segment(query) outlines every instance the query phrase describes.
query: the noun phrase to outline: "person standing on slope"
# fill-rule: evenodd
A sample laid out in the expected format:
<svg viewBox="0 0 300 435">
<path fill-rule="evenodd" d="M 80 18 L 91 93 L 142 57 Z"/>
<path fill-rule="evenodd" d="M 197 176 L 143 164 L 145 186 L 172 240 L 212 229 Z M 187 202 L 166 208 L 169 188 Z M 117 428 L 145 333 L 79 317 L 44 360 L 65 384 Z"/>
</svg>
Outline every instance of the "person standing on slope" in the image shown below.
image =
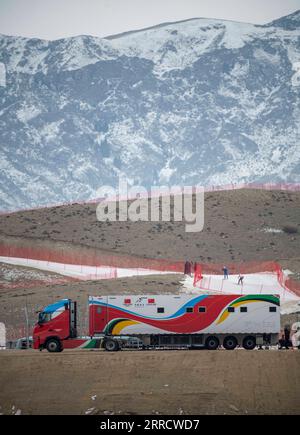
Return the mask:
<svg viewBox="0 0 300 435">
<path fill-rule="evenodd" d="M 238 276 L 238 285 L 241 285 L 239 284 L 243 285 L 244 276 L 240 274 Z"/>
<path fill-rule="evenodd" d="M 190 261 L 186 261 L 184 267 L 184 273 L 185 275 L 189 275 L 190 277 L 191 273 L 191 265 Z"/>
<path fill-rule="evenodd" d="M 228 279 L 229 274 L 228 269 L 225 265 L 222 270 L 223 270 L 224 275 L 224 279 Z"/>
</svg>

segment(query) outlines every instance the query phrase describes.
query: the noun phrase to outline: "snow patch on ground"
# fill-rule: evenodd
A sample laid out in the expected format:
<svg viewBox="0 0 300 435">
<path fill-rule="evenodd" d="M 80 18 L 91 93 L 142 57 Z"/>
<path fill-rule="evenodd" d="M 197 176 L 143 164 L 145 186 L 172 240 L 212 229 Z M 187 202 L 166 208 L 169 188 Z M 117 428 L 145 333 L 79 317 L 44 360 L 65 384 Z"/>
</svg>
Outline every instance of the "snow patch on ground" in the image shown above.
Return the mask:
<svg viewBox="0 0 300 435">
<path fill-rule="evenodd" d="M 281 307 L 281 314 L 287 314 L 300 313 L 300 301 L 298 300 L 294 300 L 296 301 L 289 301 L 284 303 Z"/>
<path fill-rule="evenodd" d="M 49 274 L 32 269 L 31 270 L 28 264 L 23 264 L 24 268 L 15 267 L 13 266 L 9 266 L 3 262 L 2 265 L 0 262 L 0 283 L 10 283 L 18 281 L 47 281 L 51 282 L 54 278 L 58 278 L 62 276 L 53 274 Z"/>
<path fill-rule="evenodd" d="M 21 266 L 25 266 L 47 271 L 59 273 L 61 275 L 82 279 L 94 279 L 96 280 L 136 276 L 164 274 L 173 274 L 174 272 L 151 270 L 152 269 L 132 268 L 118 268 L 107 266 L 101 266 L 97 267 L 91 266 L 67 264 L 37 260 L 13 257 L 0 257 L 0 262 Z"/>
<path fill-rule="evenodd" d="M 279 233 L 283 233 L 283 230 L 277 228 L 273 228 L 267 227 L 265 229 L 264 227 L 261 231 L 266 233 L 270 233 L 274 234 Z"/>
<path fill-rule="evenodd" d="M 92 413 L 95 409 L 93 406 L 92 408 L 88 408 L 85 412 L 86 415 L 88 415 Z"/>
</svg>

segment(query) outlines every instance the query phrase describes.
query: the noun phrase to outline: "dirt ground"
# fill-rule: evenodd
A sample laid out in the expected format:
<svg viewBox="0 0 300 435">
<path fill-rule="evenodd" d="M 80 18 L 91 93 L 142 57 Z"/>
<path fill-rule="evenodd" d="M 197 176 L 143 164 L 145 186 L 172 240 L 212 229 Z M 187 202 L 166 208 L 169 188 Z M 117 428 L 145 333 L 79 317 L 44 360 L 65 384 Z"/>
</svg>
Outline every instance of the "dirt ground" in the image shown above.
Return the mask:
<svg viewBox="0 0 300 435">
<path fill-rule="evenodd" d="M 246 351 L 242 350 L 228 351 L 124 351 L 109 353 L 101 350 L 87 351 L 65 351 L 60 354 L 34 351 L 0 351 L 0 413 L 5 414 L 19 413 L 26 414 L 196 414 L 300 414 L 300 351 Z"/>
</svg>

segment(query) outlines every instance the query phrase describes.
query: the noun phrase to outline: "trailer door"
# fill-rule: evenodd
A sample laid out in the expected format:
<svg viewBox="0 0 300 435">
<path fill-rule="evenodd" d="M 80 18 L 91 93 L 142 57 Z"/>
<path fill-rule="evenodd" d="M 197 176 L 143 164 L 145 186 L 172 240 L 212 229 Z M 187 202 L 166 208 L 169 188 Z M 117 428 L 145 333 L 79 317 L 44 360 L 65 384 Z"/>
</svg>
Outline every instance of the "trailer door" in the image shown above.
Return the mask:
<svg viewBox="0 0 300 435">
<path fill-rule="evenodd" d="M 107 297 L 90 297 L 90 308 L 89 312 L 90 320 L 89 325 L 90 323 L 90 335 L 92 336 L 95 334 L 103 332 L 107 323 Z"/>
</svg>

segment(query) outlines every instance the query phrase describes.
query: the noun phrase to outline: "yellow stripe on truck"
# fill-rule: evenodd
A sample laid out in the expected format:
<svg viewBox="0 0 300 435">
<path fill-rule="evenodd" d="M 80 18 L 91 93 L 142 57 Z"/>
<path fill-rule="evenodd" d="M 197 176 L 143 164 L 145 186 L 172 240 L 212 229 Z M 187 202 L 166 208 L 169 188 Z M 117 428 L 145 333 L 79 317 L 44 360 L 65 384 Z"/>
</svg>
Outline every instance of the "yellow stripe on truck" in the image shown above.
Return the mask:
<svg viewBox="0 0 300 435">
<path fill-rule="evenodd" d="M 132 325 L 140 323 L 141 322 L 130 320 L 123 320 L 125 321 L 121 321 L 113 328 L 112 333 L 112 335 L 119 335 L 122 331 L 125 328 Z"/>
<path fill-rule="evenodd" d="M 233 307 L 235 308 L 242 305 L 247 305 L 248 303 L 261 302 L 263 301 L 255 300 L 246 300 L 248 301 L 243 301 L 234 303 L 229 307 Z M 219 324 L 226 320 L 230 313 L 231 314 L 233 313 L 228 312 L 228 307 L 227 307 L 224 312 L 223 312 L 219 318 L 219 319 L 216 324 Z"/>
</svg>

